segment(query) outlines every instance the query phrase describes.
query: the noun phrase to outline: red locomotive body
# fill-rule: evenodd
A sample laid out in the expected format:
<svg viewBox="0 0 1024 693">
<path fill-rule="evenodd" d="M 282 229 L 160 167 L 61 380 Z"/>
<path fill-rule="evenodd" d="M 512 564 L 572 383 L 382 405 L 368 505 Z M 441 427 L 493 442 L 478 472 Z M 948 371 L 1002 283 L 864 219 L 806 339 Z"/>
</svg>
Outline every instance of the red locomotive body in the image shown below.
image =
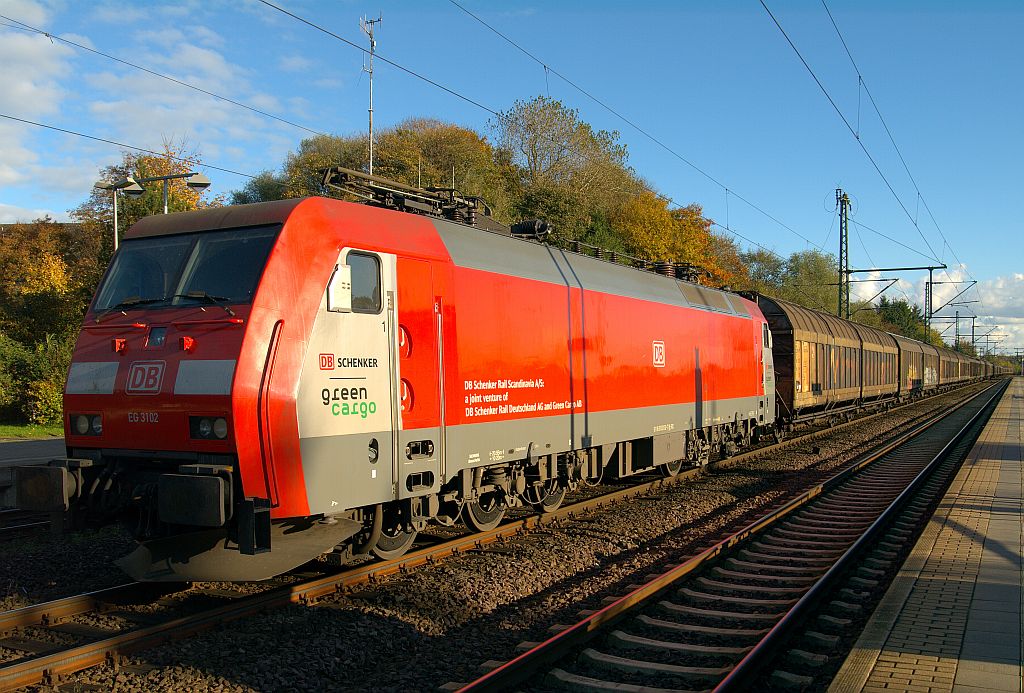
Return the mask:
<svg viewBox="0 0 1024 693">
<path fill-rule="evenodd" d="M 775 401 L 770 335 L 757 303 L 727 293 L 443 220 L 317 197 L 151 217 L 130 229 L 85 318 L 67 384 L 65 403 L 68 459 L 50 467 L 18 469 L 19 505 L 134 518 L 142 546 L 122 564 L 138 579 L 264 579 L 325 552 L 400 554 L 427 521 L 492 527 L 509 507 L 528 502 L 545 511 L 558 506 L 566 490 L 603 475 L 622 477 L 656 468 L 675 474 L 686 460 L 700 464 L 715 449 L 731 449 L 774 427 Z"/>
</svg>

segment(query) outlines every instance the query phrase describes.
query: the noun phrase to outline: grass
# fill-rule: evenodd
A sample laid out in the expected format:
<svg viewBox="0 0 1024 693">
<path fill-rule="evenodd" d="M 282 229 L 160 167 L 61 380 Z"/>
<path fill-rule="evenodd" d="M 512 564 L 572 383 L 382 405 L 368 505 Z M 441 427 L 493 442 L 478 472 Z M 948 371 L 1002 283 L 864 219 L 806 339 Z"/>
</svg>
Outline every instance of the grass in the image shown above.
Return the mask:
<svg viewBox="0 0 1024 693">
<path fill-rule="evenodd" d="M 0 439 L 18 439 L 22 440 L 45 439 L 63 436 L 63 428 L 62 424 L 52 425 L 18 424 L 0 424 Z"/>
</svg>

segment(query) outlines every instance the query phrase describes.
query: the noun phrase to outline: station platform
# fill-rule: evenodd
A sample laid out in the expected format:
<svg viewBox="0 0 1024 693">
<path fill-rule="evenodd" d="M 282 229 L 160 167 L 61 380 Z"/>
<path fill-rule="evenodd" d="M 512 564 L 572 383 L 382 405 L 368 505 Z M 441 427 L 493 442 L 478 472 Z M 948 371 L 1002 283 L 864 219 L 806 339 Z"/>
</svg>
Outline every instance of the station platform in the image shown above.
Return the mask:
<svg viewBox="0 0 1024 693">
<path fill-rule="evenodd" d="M 1024 655 L 1024 562 L 1024 476 L 1024 378 L 1015 376 L 940 505 L 828 690 L 835 693 L 892 691 L 1021 692 Z"/>
</svg>

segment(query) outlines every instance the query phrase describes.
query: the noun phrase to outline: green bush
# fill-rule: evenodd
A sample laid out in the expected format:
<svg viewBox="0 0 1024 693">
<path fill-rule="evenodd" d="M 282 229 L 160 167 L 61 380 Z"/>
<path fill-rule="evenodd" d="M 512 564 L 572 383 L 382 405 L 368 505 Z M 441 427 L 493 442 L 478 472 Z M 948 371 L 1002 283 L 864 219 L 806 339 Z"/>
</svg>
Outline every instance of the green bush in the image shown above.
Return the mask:
<svg viewBox="0 0 1024 693">
<path fill-rule="evenodd" d="M 0 419 L 11 421 L 20 419 L 25 388 L 32 375 L 33 354 L 32 350 L 0 332 Z"/>
<path fill-rule="evenodd" d="M 73 333 L 62 336 L 47 335 L 44 341 L 32 347 L 28 347 L 0 333 L 0 418 L 10 421 L 25 421 L 38 424 L 52 424 L 61 422 L 63 389 L 76 338 Z"/>
<path fill-rule="evenodd" d="M 28 384 L 25 395 L 25 409 L 29 423 L 40 425 L 60 424 L 63 419 L 63 379 L 59 383 L 52 380 L 36 380 Z"/>
</svg>

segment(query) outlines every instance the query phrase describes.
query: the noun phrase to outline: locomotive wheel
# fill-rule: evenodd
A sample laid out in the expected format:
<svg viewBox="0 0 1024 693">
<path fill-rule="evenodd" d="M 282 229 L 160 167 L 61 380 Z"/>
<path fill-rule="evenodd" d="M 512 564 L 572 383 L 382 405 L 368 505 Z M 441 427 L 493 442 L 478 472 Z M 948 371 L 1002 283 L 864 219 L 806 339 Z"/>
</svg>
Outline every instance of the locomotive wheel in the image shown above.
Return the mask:
<svg viewBox="0 0 1024 693">
<path fill-rule="evenodd" d="M 684 463 L 683 458 L 672 462 L 661 465 L 659 465 L 659 469 L 664 476 L 669 478 L 674 477 L 680 473 Z"/>
<path fill-rule="evenodd" d="M 383 529 L 381 535 L 372 550 L 373 554 L 384 560 L 391 560 L 405 554 L 413 544 L 417 535 L 416 530 L 406 531 L 398 526 Z"/>
<path fill-rule="evenodd" d="M 407 531 L 397 508 L 392 504 L 379 508 L 377 512 L 381 514 L 381 530 L 378 538 L 372 549 L 373 554 L 384 560 L 390 560 L 405 554 L 413 544 L 418 533 L 414 528 Z"/>
<path fill-rule="evenodd" d="M 555 511 L 561 506 L 566 494 L 566 488 L 560 484 L 556 479 L 551 479 L 544 487 L 545 494 L 539 502 L 531 503 L 532 507 L 538 512 L 543 513 L 549 513 Z"/>
<path fill-rule="evenodd" d="M 506 509 L 496 493 L 486 493 L 481 498 L 468 501 L 463 505 L 462 517 L 465 524 L 471 529 L 478 532 L 488 531 L 498 526 L 505 514 Z"/>
</svg>

